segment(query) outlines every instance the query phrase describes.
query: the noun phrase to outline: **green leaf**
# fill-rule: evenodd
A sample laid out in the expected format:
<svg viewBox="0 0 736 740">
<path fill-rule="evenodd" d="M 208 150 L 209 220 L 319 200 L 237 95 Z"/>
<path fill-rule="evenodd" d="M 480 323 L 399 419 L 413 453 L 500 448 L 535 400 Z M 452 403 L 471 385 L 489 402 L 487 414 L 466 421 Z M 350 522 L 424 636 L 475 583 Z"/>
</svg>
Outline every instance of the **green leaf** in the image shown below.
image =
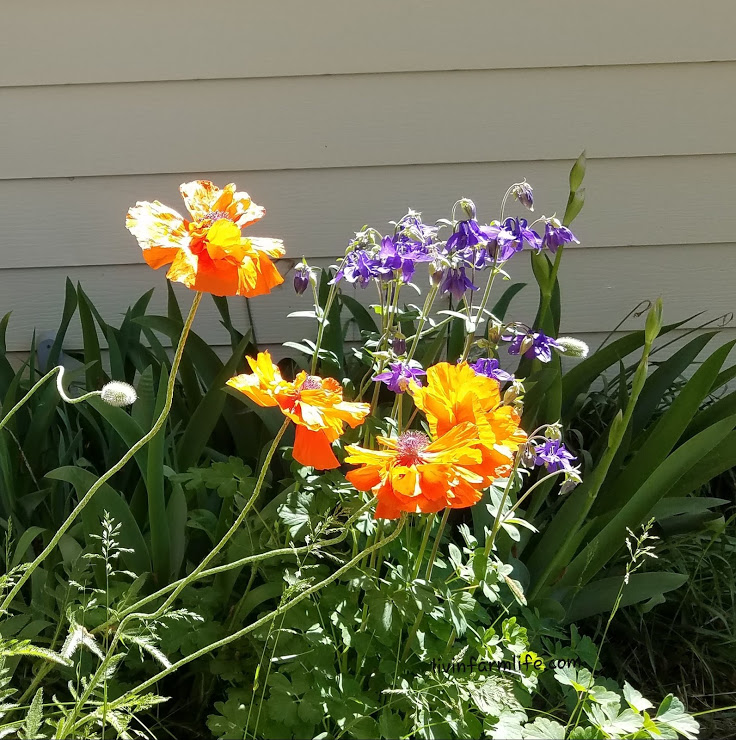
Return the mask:
<svg viewBox="0 0 736 740">
<path fill-rule="evenodd" d="M 623 545 L 628 529 L 634 530 L 645 521 L 658 501 L 665 496 L 683 475 L 729 434 L 736 423 L 736 417 L 730 417 L 687 441 L 664 460 L 649 476 L 641 486 L 632 493 L 626 503 L 610 520 L 571 563 L 560 582 L 561 587 L 585 583 L 607 563 Z"/>
<path fill-rule="evenodd" d="M 498 319 L 503 320 L 512 300 L 521 290 L 527 286 L 527 283 L 514 283 L 507 288 L 490 311 Z"/>
<path fill-rule="evenodd" d="M 565 727 L 561 724 L 555 721 L 540 717 L 537 717 L 532 723 L 526 724 L 523 728 L 523 738 L 537 740 L 559 740 L 565 737 Z"/>
<path fill-rule="evenodd" d="M 348 295 L 340 293 L 339 296 L 341 302 L 350 313 L 357 324 L 360 331 L 370 333 L 375 333 L 380 331 L 371 315 L 364 306 L 359 303 L 356 299 Z"/>
<path fill-rule="evenodd" d="M 580 188 L 575 193 L 570 196 L 565 212 L 562 223 L 566 226 L 569 226 L 579 214 L 583 207 L 585 200 L 585 188 Z"/>
<path fill-rule="evenodd" d="M 170 564 L 170 576 L 172 580 L 176 579 L 181 569 L 186 549 L 186 531 L 188 512 L 186 497 L 180 484 L 174 484 L 166 509 L 166 516 L 169 523 L 169 530 L 170 542 L 169 546 Z"/>
<path fill-rule="evenodd" d="M 36 691 L 24 721 L 23 726 L 23 731 L 25 738 L 34 738 L 39 737 L 39 733 L 43 720 L 43 688 L 41 687 Z"/>
<path fill-rule="evenodd" d="M 569 175 L 569 184 L 570 192 L 573 193 L 579 189 L 583 182 L 586 170 L 586 152 L 584 149 L 583 151 L 573 165 Z"/>
<path fill-rule="evenodd" d="M 79 315 L 82 328 L 84 354 L 84 362 L 87 367 L 86 372 L 87 386 L 89 390 L 100 388 L 106 380 L 103 368 L 99 340 L 92 310 L 92 304 L 82 289 L 80 284 L 77 285 Z"/>
<path fill-rule="evenodd" d="M 565 622 L 575 622 L 597 614 L 610 613 L 613 609 L 623 582 L 623 576 L 615 576 L 595 581 L 584 586 L 575 596 L 566 614 Z M 632 573 L 628 585 L 623 585 L 621 607 L 645 601 L 657 595 L 666 593 L 679 587 L 689 579 L 687 574 L 663 572 Z"/>
<path fill-rule="evenodd" d="M 49 353 L 46 370 L 57 365 L 61 352 L 65 336 L 72 318 L 77 310 L 77 293 L 71 280 L 67 276 L 65 287 L 65 300 L 63 308 L 60 325 Z"/>
<path fill-rule="evenodd" d="M 695 740 L 699 730 L 698 722 L 691 716 L 685 712 L 684 706 L 680 700 L 670 694 L 662 702 L 653 721 L 658 725 L 664 725 L 671 728 L 682 735 L 689 740 Z"/>
<path fill-rule="evenodd" d="M 35 538 L 40 534 L 46 531 L 44 528 L 37 526 L 29 526 L 23 533 L 18 540 L 11 562 L 11 567 L 18 565 L 24 558 L 28 549 Z"/>
<path fill-rule="evenodd" d="M 121 530 L 118 538 L 121 545 L 126 548 L 130 548 L 133 552 L 121 554 L 127 568 L 138 574 L 151 572 L 151 565 L 147 546 L 136 521 L 127 504 L 120 494 L 105 483 L 96 493 L 82 512 L 82 518 L 86 535 L 99 533 L 100 523 L 106 511 L 116 520 L 122 524 Z M 79 467 L 69 466 L 55 469 L 45 475 L 48 479 L 65 481 L 73 485 L 79 498 L 83 497 L 97 480 L 95 475 Z"/>
</svg>

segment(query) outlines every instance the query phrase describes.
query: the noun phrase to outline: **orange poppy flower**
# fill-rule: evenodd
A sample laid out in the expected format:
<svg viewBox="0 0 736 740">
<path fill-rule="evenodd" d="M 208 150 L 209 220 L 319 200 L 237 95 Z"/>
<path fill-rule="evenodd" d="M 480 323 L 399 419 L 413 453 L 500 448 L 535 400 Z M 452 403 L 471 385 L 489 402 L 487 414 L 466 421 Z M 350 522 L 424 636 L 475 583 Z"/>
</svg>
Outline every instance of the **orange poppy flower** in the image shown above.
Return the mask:
<svg viewBox="0 0 736 740">
<path fill-rule="evenodd" d="M 261 219 L 266 210 L 253 203 L 246 192 L 237 192 L 233 183 L 221 190 L 209 181 L 195 181 L 180 185 L 185 204 L 191 216 L 191 221 L 159 202 L 139 202 L 127 213 L 126 226 L 139 241 L 145 261 L 155 269 L 171 263 L 166 278 L 184 284 L 191 289 L 221 296 L 237 295 L 251 297 L 269 293 L 272 288 L 282 283 L 283 279 L 270 260 L 285 254 L 281 239 L 242 237 L 241 229 Z"/>
<path fill-rule="evenodd" d="M 520 417 L 513 407 L 501 405 L 500 386 L 496 380 L 476 373 L 466 362 L 455 364 L 441 362 L 427 369 L 426 383 L 421 386 L 414 382 L 410 384 L 409 390 L 418 408 L 426 414 L 433 435 L 443 435 L 457 424 L 468 422 L 476 427 L 483 457 L 483 473 L 487 486 L 493 477 L 508 477 L 515 450 L 526 441 L 526 433 L 519 427 Z"/>
<path fill-rule="evenodd" d="M 376 439 L 386 450 L 374 450 L 348 445 L 346 462 L 363 466 L 348 472 L 346 477 L 357 490 L 373 490 L 377 497 L 376 518 L 396 519 L 402 512 L 417 513 L 437 512 L 448 507 L 455 508 L 469 507 L 479 500 L 485 477 L 472 469 L 483 466 L 476 427 L 470 423 L 461 423 L 433 441 L 421 431 L 408 431 L 393 439 L 380 437 Z"/>
<path fill-rule="evenodd" d="M 293 382 L 283 380 L 279 369 L 272 361 L 269 352 L 258 353 L 257 359 L 247 358 L 253 373 L 240 375 L 230 379 L 227 384 L 240 391 L 260 406 L 269 407 L 278 406 L 284 415 L 296 423 L 296 431 L 293 458 L 301 464 L 321 469 L 338 468 L 339 463 L 330 445 L 342 435 L 345 423 L 354 428 L 362 423 L 370 410 L 369 404 L 343 401 L 343 387 L 334 379 L 309 375 L 303 371 L 299 373 Z"/>
</svg>

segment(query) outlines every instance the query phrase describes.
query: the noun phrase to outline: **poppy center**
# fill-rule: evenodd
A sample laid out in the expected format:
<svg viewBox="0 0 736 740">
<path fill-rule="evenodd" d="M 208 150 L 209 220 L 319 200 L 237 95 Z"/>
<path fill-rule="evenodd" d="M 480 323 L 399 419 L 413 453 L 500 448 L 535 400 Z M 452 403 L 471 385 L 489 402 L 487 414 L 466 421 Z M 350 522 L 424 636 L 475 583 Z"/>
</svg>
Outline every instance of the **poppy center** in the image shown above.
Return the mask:
<svg viewBox="0 0 736 740">
<path fill-rule="evenodd" d="M 231 221 L 233 220 L 227 212 L 223 211 L 212 211 L 207 213 L 202 217 L 201 222 L 207 222 L 211 223 L 221 219 L 225 219 Z"/>
<path fill-rule="evenodd" d="M 426 434 L 418 431 L 407 431 L 398 437 L 396 449 L 398 454 L 397 461 L 399 465 L 411 466 L 417 462 L 422 451 L 429 445 L 430 441 Z"/>
<path fill-rule="evenodd" d="M 300 390 L 309 390 L 320 389 L 322 386 L 322 380 L 319 376 L 308 375 L 305 379 L 300 387 Z"/>
</svg>

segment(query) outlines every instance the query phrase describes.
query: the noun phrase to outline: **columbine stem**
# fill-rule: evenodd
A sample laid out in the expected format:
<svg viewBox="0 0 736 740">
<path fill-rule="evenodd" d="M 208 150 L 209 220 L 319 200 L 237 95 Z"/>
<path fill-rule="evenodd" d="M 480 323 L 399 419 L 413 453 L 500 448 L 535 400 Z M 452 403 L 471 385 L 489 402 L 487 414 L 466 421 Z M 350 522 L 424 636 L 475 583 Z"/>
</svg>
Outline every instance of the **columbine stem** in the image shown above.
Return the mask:
<svg viewBox="0 0 736 740">
<path fill-rule="evenodd" d="M 407 356 L 407 363 L 412 359 L 417 347 L 421 333 L 439 289 L 434 283 L 428 293 L 419 318 L 419 323 Z"/>
<path fill-rule="evenodd" d="M 318 361 L 318 357 L 324 335 L 324 331 L 328 321 L 328 317 L 338 289 L 338 283 L 334 282 L 331 286 L 325 306 L 324 310 L 319 321 L 316 344 L 312 361 L 310 374 L 315 375 L 317 370 Z M 318 315 L 321 310 L 316 299 L 315 302 L 315 308 Z"/>
<path fill-rule="evenodd" d="M 203 294 L 197 291 L 193 300 L 189 314 L 183 326 L 178 345 L 172 362 L 171 373 L 167 386 L 165 402 L 162 411 L 150 431 L 138 440 L 117 463 L 102 475 L 90 488 L 54 535 L 47 546 L 36 558 L 5 597 L 0 607 L 0 612 L 6 611 L 22 587 L 27 581 L 35 570 L 53 550 L 79 514 L 86 506 L 97 491 L 118 472 L 160 431 L 166 420 L 172 404 L 175 384 L 178 368 L 182 358 L 186 341 Z"/>
<path fill-rule="evenodd" d="M 475 336 L 475 332 L 481 317 L 485 309 L 487 303 L 490 297 L 495 277 L 499 273 L 498 263 L 494 262 L 492 266 L 491 270 L 478 311 L 473 321 L 473 332 L 467 335 L 461 361 L 466 361 Z"/>
</svg>

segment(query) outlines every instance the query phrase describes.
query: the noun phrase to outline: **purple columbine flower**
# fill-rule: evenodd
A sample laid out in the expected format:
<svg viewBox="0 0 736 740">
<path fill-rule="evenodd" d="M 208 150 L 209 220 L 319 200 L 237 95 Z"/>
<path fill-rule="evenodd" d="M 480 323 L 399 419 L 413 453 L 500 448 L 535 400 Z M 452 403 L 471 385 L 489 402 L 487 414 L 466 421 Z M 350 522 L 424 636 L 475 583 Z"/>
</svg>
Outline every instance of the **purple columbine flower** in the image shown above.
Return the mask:
<svg viewBox="0 0 736 740">
<path fill-rule="evenodd" d="M 474 370 L 477 375 L 493 378 L 501 383 L 512 380 L 513 376 L 500 368 L 499 361 L 495 358 L 481 358 L 473 363 L 470 363 L 470 367 Z"/>
<path fill-rule="evenodd" d="M 482 226 L 474 219 L 469 219 L 458 223 L 456 231 L 448 238 L 446 245 L 447 250 L 464 250 L 467 248 L 473 248 L 479 245 L 484 245 L 488 242 L 489 236 L 485 229 L 488 228 Z"/>
<path fill-rule="evenodd" d="M 391 279 L 393 275 L 393 269 L 384 266 L 381 259 L 364 249 L 357 249 L 347 254 L 339 270 L 330 284 L 339 282 L 343 279 L 352 284 L 358 283 L 361 287 L 365 287 L 374 279 Z"/>
<path fill-rule="evenodd" d="M 509 218 L 504 221 L 503 226 L 504 230 L 512 235 L 512 242 L 515 246 L 515 251 L 521 251 L 526 241 L 532 249 L 541 250 L 541 238 L 535 231 L 529 228 L 527 219 Z"/>
<path fill-rule="evenodd" d="M 544 465 L 548 471 L 553 472 L 564 470 L 571 470 L 573 461 L 577 458 L 569 452 L 561 440 L 549 439 L 541 443 L 535 445 L 535 463 L 538 465 Z"/>
<path fill-rule="evenodd" d="M 545 233 L 542 239 L 541 248 L 547 247 L 552 253 L 556 253 L 558 248 L 563 245 L 570 242 L 580 243 L 571 230 L 564 226 L 556 219 L 552 218 L 547 221 L 545 229 Z"/>
<path fill-rule="evenodd" d="M 419 367 L 411 367 L 405 362 L 398 361 L 391 363 L 388 370 L 378 374 L 371 380 L 384 382 L 389 389 L 396 393 L 404 393 L 413 379 L 418 385 L 422 384 L 419 376 L 426 375 L 426 372 Z"/>
<path fill-rule="evenodd" d="M 523 356 L 529 359 L 536 359 L 546 363 L 551 361 L 553 348 L 558 350 L 565 349 L 555 339 L 546 335 L 541 330 L 524 334 L 522 333 L 506 335 L 501 336 L 503 340 L 512 342 L 508 349 L 509 354 L 514 355 L 519 355 L 523 351 Z"/>
<path fill-rule="evenodd" d="M 305 263 L 300 263 L 295 266 L 293 284 L 295 292 L 299 295 L 303 294 L 309 285 L 310 275 L 310 269 Z"/>
<path fill-rule="evenodd" d="M 437 238 L 439 227 L 435 225 L 424 224 L 421 219 L 421 213 L 410 210 L 400 221 L 396 223 L 395 238 L 402 241 L 409 241 L 416 242 L 422 245 L 427 246 L 435 242 Z"/>
<path fill-rule="evenodd" d="M 445 294 L 449 293 L 458 301 L 462 298 L 467 290 L 478 290 L 478 287 L 473 284 L 466 274 L 464 264 L 453 267 L 449 267 L 445 269 L 439 286 L 441 294 Z"/>
<path fill-rule="evenodd" d="M 413 276 L 416 262 L 430 262 L 433 258 L 427 246 L 405 238 L 386 236 L 382 241 L 379 257 L 383 269 L 394 271 L 401 270 L 401 276 L 404 283 L 409 282 Z"/>
</svg>

